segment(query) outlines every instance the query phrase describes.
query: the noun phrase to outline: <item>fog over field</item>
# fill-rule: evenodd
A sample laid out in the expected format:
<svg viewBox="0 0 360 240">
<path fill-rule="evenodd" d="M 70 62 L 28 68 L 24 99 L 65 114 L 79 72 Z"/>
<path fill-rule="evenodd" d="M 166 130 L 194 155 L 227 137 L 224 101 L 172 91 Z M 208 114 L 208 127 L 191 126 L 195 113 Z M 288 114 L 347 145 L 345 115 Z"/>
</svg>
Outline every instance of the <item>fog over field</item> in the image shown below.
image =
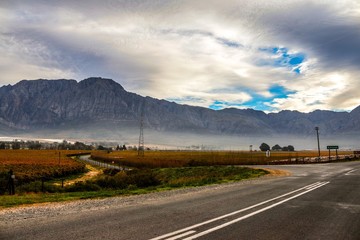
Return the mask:
<svg viewBox="0 0 360 240">
<path fill-rule="evenodd" d="M 264 142 L 271 147 L 278 143 L 281 147 L 291 145 L 295 147 L 295 150 L 317 150 L 317 140 L 315 130 L 313 136 L 272 135 L 256 136 L 227 135 L 207 134 L 198 134 L 175 132 L 161 132 L 154 130 L 144 129 L 144 135 L 145 147 L 161 150 L 166 149 L 175 149 L 184 150 L 188 149 L 201 150 L 249 150 L 252 144 L 252 150 L 259 150 L 259 146 Z M 52 142 L 58 142 L 64 140 L 75 142 L 78 141 L 89 143 L 99 143 L 111 146 L 115 144 L 124 144 L 128 146 L 137 146 L 139 139 L 139 129 L 131 128 L 133 129 L 111 130 L 100 129 L 86 132 L 66 131 L 56 132 L 51 130 L 34 132 L 30 134 L 8 136 L 0 138 L 0 140 L 7 140 L 11 141 L 15 139 L 32 140 L 36 140 Z M 347 150 L 351 150 L 360 149 L 360 136 L 320 136 L 320 146 L 322 150 L 326 150 L 326 145 L 338 145 L 340 149 Z"/>
</svg>

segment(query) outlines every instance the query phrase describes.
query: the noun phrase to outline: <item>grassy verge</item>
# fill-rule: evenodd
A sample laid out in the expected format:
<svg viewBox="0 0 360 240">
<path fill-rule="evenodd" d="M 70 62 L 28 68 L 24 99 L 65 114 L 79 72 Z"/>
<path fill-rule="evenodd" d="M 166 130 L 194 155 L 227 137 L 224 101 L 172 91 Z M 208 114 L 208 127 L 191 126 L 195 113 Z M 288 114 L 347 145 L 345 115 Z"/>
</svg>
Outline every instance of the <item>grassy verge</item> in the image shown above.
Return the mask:
<svg viewBox="0 0 360 240">
<path fill-rule="evenodd" d="M 145 193 L 149 192 L 144 189 L 143 191 L 137 190 L 105 190 L 90 192 L 79 192 L 57 193 L 43 193 L 35 194 L 35 193 L 16 195 L 12 196 L 6 195 L 0 196 L 0 209 L 5 208 L 23 205 L 35 204 L 40 203 L 59 202 L 84 199 L 99 198 L 111 197 L 121 195 L 125 195 Z"/>
<path fill-rule="evenodd" d="M 132 171 L 130 172 L 120 172 L 112 176 L 100 176 L 94 180 L 83 182 L 68 189 L 72 192 L 66 192 L 66 187 L 63 192 L 51 193 L 24 193 L 13 196 L 6 195 L 0 196 L 0 208 L 12 207 L 27 204 L 31 204 L 49 202 L 57 202 L 82 199 L 111 197 L 121 195 L 127 195 L 140 194 L 186 187 L 199 186 L 238 181 L 245 179 L 254 178 L 267 174 L 266 170 L 240 167 L 218 166 L 213 166 L 209 167 L 168 168 Z"/>
</svg>

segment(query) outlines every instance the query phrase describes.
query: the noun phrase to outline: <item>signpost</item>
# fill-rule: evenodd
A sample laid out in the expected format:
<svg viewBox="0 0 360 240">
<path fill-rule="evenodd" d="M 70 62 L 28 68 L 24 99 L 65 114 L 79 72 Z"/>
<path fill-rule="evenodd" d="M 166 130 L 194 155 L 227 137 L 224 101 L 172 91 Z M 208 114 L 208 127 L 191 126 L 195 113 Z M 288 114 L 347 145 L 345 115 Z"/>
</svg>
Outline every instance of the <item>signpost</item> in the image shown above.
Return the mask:
<svg viewBox="0 0 360 240">
<path fill-rule="evenodd" d="M 330 150 L 331 151 L 332 150 L 336 150 L 336 159 L 338 159 L 338 151 L 337 151 L 339 148 L 339 146 L 335 145 L 329 145 L 330 146 L 327 146 L 328 151 L 329 149 L 329 160 L 331 160 Z"/>
<path fill-rule="evenodd" d="M 270 150 L 267 150 L 266 153 L 266 157 L 270 157 L 271 155 L 271 154 Z"/>
</svg>

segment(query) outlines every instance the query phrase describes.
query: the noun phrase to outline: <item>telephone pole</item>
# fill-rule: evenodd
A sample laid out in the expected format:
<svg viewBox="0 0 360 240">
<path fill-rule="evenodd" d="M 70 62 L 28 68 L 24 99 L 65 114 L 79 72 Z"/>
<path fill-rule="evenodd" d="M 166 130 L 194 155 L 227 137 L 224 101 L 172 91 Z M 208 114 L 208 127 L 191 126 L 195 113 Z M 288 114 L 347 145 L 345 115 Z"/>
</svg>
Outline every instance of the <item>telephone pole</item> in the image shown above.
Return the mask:
<svg viewBox="0 0 360 240">
<path fill-rule="evenodd" d="M 320 149 L 319 134 L 319 127 L 315 127 L 316 133 L 317 133 L 317 137 L 318 151 L 318 159 L 320 162 Z"/>
</svg>

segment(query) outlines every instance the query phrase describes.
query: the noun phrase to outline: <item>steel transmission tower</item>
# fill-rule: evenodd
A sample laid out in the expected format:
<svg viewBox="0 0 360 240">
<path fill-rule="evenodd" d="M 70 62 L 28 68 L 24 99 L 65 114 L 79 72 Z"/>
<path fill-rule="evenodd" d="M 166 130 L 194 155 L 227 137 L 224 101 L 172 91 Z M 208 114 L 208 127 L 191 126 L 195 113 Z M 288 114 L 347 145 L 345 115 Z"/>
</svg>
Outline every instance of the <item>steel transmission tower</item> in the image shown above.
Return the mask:
<svg viewBox="0 0 360 240">
<path fill-rule="evenodd" d="M 144 131 L 143 133 L 144 127 L 144 118 L 145 106 L 145 102 L 144 100 L 141 107 L 140 124 L 140 131 L 138 147 L 138 157 L 143 157 L 144 155 Z"/>
</svg>

